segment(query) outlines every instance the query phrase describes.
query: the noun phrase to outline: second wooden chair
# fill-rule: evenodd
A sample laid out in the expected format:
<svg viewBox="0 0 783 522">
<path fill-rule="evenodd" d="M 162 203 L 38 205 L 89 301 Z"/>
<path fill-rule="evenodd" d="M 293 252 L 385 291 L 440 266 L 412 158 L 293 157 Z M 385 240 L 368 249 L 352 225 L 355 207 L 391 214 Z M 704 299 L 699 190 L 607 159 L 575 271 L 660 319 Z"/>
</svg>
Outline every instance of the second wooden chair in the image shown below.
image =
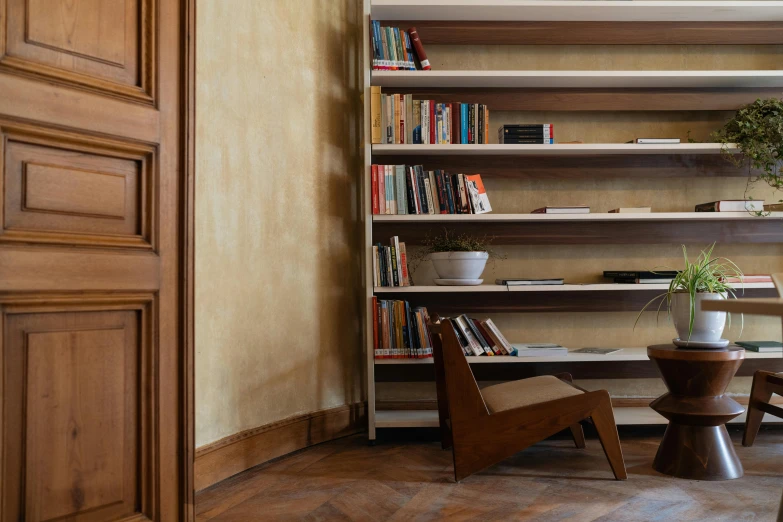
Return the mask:
<svg viewBox="0 0 783 522">
<path fill-rule="evenodd" d="M 434 356 L 441 435 L 444 449 L 452 448 L 455 480 L 459 481 L 524 449 L 566 428 L 570 428 L 577 448 L 584 448 L 585 442 L 580 421 L 591 418 L 616 480 L 625 480 L 627 476 L 609 394 L 604 390 L 588 392 L 572 384 L 570 374 L 541 376 L 498 384 L 480 390 L 462 350 L 451 320 L 445 320 L 439 325 L 433 325 L 433 332 L 440 330 L 441 335 L 433 335 Z"/>
</svg>

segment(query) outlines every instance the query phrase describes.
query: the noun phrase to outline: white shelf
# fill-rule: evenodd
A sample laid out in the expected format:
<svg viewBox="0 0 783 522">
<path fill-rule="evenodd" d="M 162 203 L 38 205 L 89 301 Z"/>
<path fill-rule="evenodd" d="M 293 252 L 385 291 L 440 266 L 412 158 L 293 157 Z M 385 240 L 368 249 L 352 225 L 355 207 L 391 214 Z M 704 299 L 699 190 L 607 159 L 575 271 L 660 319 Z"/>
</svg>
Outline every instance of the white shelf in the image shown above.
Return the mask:
<svg viewBox="0 0 783 522">
<path fill-rule="evenodd" d="M 746 22 L 751 21 L 766 22 L 783 20 L 783 2 L 775 1 L 686 1 L 680 0 L 658 1 L 611 1 L 491 0 L 372 0 L 372 18 L 378 20 L 407 20 L 502 21 L 613 21 L 617 22 L 634 21 L 727 22 Z"/>
<path fill-rule="evenodd" d="M 606 355 L 577 353 L 571 352 L 567 355 L 536 357 L 493 356 L 489 357 L 471 356 L 465 357 L 470 364 L 506 364 L 568 362 L 592 362 L 645 361 L 649 360 L 646 347 L 624 348 L 618 352 Z M 423 359 L 375 359 L 375 365 L 404 365 L 433 364 L 433 358 Z M 745 350 L 745 359 L 782 359 L 783 355 L 779 352 L 775 353 L 759 353 Z"/>
<path fill-rule="evenodd" d="M 394 222 L 401 223 L 424 222 L 514 222 L 518 223 L 529 222 L 558 221 L 574 222 L 631 221 L 698 221 L 735 220 L 739 221 L 763 219 L 783 219 L 783 212 L 773 212 L 768 216 L 759 216 L 746 212 L 653 212 L 649 213 L 601 213 L 579 214 L 432 214 L 380 215 L 373 215 L 373 222 Z"/>
<path fill-rule="evenodd" d="M 498 292 L 568 292 L 591 291 L 634 291 L 657 290 L 664 291 L 668 289 L 669 284 L 633 284 L 599 283 L 597 284 L 579 284 L 512 286 L 485 284 L 473 286 L 423 286 L 401 287 L 375 287 L 373 291 L 377 294 L 392 293 L 396 294 L 405 293 L 463 293 L 468 292 L 475 293 Z M 732 285 L 736 290 L 747 289 L 773 289 L 775 284 L 771 283 L 746 283 L 742 285 L 736 284 Z"/>
<path fill-rule="evenodd" d="M 438 70 L 434 71 L 372 71 L 372 85 L 390 88 L 592 88 L 760 88 L 783 87 L 783 70 L 745 70 L 723 71 L 712 70 L 694 71 L 592 71 L 588 70 L 578 71 L 570 70 L 550 71 L 544 70 L 506 71 L 488 70 Z"/>
<path fill-rule="evenodd" d="M 718 143 L 695 143 L 642 145 L 638 144 L 565 144 L 543 145 L 487 144 L 474 145 L 462 144 L 457 145 L 393 144 L 376 144 L 371 146 L 373 156 L 395 155 L 417 156 L 415 155 L 441 155 L 446 156 L 479 155 L 494 156 L 498 155 L 573 156 L 626 155 L 713 155 L 720 154 L 724 146 Z M 734 153 L 739 152 L 733 145 L 725 149 Z"/>
<path fill-rule="evenodd" d="M 439 427 L 438 410 L 378 410 L 376 414 L 376 421 L 375 426 L 379 428 L 404 427 Z M 616 425 L 624 425 L 665 424 L 669 422 L 649 407 L 617 407 L 613 409 Z M 783 420 L 765 413 L 763 423 L 781 423 Z M 745 423 L 745 412 L 728 423 Z"/>
</svg>

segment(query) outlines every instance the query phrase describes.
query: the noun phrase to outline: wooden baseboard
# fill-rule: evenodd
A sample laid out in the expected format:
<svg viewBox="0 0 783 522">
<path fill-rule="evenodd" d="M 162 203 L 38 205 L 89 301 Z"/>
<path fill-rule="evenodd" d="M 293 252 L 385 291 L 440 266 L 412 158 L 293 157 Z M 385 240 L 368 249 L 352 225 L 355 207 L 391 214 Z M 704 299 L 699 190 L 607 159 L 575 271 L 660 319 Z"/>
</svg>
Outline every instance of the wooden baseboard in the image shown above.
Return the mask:
<svg viewBox="0 0 783 522">
<path fill-rule="evenodd" d="M 235 434 L 196 449 L 195 457 L 195 490 L 199 491 L 252 467 L 295 451 L 317 444 L 365 430 L 367 426 L 367 413 L 366 402 L 347 405 L 296 416 Z"/>
</svg>

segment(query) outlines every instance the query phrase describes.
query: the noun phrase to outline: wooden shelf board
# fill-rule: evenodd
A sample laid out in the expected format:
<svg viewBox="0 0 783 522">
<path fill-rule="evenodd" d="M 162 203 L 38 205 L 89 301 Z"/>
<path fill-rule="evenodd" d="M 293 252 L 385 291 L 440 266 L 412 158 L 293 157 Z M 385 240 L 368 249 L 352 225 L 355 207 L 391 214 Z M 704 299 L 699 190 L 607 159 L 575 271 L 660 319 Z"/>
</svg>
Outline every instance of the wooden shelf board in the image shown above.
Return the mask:
<svg viewBox="0 0 783 522">
<path fill-rule="evenodd" d="M 615 155 L 719 155 L 724 147 L 717 143 L 684 143 L 671 145 L 616 144 L 609 144 L 563 144 L 541 145 L 488 144 L 474 145 L 464 144 L 452 145 L 376 144 L 372 145 L 372 155 L 377 156 L 400 155 L 415 156 L 419 155 L 480 156 L 592 156 Z M 736 146 L 729 146 L 726 150 L 736 153 Z"/>
<path fill-rule="evenodd" d="M 782 215 L 778 212 L 766 217 L 758 217 L 746 212 L 732 213 L 706 213 L 684 212 L 680 213 L 612 214 L 606 213 L 584 214 L 495 214 L 469 215 L 385 215 L 373 216 L 372 229 L 373 243 L 386 242 L 390 236 L 398 236 L 410 245 L 420 244 L 428 237 L 446 227 L 453 232 L 480 235 L 491 233 L 498 245 L 636 244 L 658 244 L 715 242 L 724 243 L 783 243 Z"/>
<path fill-rule="evenodd" d="M 507 286 L 503 285 L 485 284 L 473 286 L 434 286 L 388 287 L 375 287 L 375 294 L 392 293 L 455 293 L 518 292 L 581 292 L 585 291 L 594 292 L 628 292 L 657 290 L 664 291 L 668 288 L 668 284 L 633 284 L 600 283 L 596 284 L 533 285 Z M 732 286 L 738 290 L 742 288 L 746 290 L 755 289 L 774 289 L 773 283 L 746 283 L 742 285 L 736 284 Z"/>
<path fill-rule="evenodd" d="M 783 86 L 783 70 L 741 70 L 657 71 L 649 70 L 645 71 L 539 70 L 447 70 L 415 71 L 387 71 L 377 70 L 372 72 L 372 85 L 390 88 L 501 88 L 562 89 L 614 89 L 618 88 L 653 89 L 745 89 L 778 88 Z"/>
<path fill-rule="evenodd" d="M 470 364 L 517 364 L 547 362 L 589 362 L 602 363 L 614 361 L 645 361 L 649 360 L 646 347 L 624 348 L 620 351 L 613 354 L 604 355 L 575 353 L 571 352 L 567 355 L 540 357 L 529 357 L 495 356 L 489 357 L 471 356 L 465 357 Z M 426 358 L 422 359 L 375 359 L 375 365 L 424 365 L 433 364 L 433 358 Z M 746 350 L 745 359 L 783 359 L 782 353 L 759 353 Z"/>
<path fill-rule="evenodd" d="M 403 427 L 439 427 L 438 410 L 377 410 L 375 426 L 379 428 Z M 623 425 L 666 424 L 667 420 L 648 407 L 614 407 L 614 413 L 616 424 Z M 779 423 L 783 420 L 765 413 L 763 423 Z M 745 413 L 728 422 L 740 424 L 745 422 Z"/>
<path fill-rule="evenodd" d="M 651 284 L 627 285 L 619 284 L 562 285 L 515 287 L 509 289 L 503 285 L 486 285 L 458 287 L 442 286 L 390 287 L 374 288 L 375 295 L 382 299 L 399 299 L 409 301 L 412 306 L 426 306 L 430 312 L 446 315 L 469 312 L 475 314 L 506 313 L 597 312 L 639 311 L 646 303 L 666 290 L 667 285 Z M 747 283 L 743 291 L 737 292 L 739 298 L 775 297 L 777 293 L 771 283 Z"/>
<path fill-rule="evenodd" d="M 765 22 L 783 20 L 783 1 L 682 1 L 676 0 L 594 1 L 571 0 L 554 2 L 543 0 L 372 0 L 371 15 L 373 19 L 383 20 L 528 21 L 606 21 L 619 22 L 642 21 L 709 22 Z"/>
<path fill-rule="evenodd" d="M 783 220 L 783 212 L 773 212 L 768 216 L 758 216 L 745 212 L 653 212 L 649 213 L 600 213 L 578 214 L 437 214 L 373 215 L 373 222 L 421 223 L 434 222 L 480 222 L 484 223 L 499 222 L 511 222 L 515 223 L 530 222 L 634 222 L 642 221 L 649 222 L 694 221 L 748 221 L 769 219 L 778 221 Z"/>
<path fill-rule="evenodd" d="M 783 317 L 783 299 L 777 298 L 769 299 L 747 299 L 742 302 L 715 302 L 703 307 L 704 310 L 717 311 L 726 311 L 734 313 L 742 313 L 755 315 L 778 316 Z"/>
</svg>

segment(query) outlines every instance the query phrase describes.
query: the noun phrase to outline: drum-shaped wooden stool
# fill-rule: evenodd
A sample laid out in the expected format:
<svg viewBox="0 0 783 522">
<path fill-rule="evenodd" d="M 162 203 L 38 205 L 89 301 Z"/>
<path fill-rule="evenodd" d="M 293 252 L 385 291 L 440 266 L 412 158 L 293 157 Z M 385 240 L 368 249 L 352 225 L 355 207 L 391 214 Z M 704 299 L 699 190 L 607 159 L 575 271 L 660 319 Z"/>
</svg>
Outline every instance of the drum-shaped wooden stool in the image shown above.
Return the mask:
<svg viewBox="0 0 783 522">
<path fill-rule="evenodd" d="M 650 407 L 667 419 L 669 423 L 653 464 L 654 469 L 665 474 L 687 479 L 710 480 L 724 480 L 743 477 L 743 467 L 736 454 L 724 424 L 744 412 L 744 407 L 723 393 L 744 359 L 744 348 L 733 345 L 720 349 L 701 350 L 679 348 L 673 345 L 654 345 L 648 347 L 647 354 L 658 368 L 669 391 L 651 403 Z"/>
</svg>

